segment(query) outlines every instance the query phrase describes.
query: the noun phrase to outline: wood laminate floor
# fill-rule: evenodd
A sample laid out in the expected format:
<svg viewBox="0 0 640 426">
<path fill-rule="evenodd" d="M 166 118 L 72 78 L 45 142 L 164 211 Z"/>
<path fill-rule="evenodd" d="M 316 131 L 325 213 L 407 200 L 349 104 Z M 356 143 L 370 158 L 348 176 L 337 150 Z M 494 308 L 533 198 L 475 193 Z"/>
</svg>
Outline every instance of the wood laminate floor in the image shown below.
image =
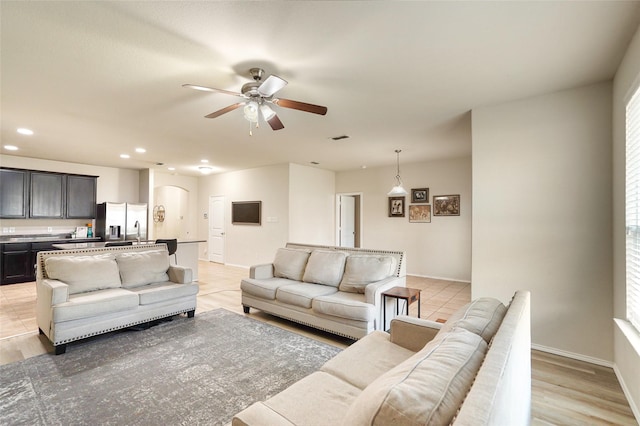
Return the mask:
<svg viewBox="0 0 640 426">
<path fill-rule="evenodd" d="M 612 369 L 538 351 L 532 351 L 532 425 L 638 425 Z M 43 336 L 38 336 L 35 315 L 35 282 L 0 286 L 0 366 L 51 351 L 52 347 Z M 248 275 L 247 269 L 200 261 L 199 266 L 199 291 L 196 314 L 221 307 L 243 315 L 240 299 L 239 281 Z M 436 320 L 446 320 L 456 310 L 470 300 L 471 294 L 470 284 L 408 276 L 406 286 L 421 289 L 421 317 Z M 252 309 L 251 317 L 342 348 L 347 347 L 352 341 L 286 321 Z M 417 316 L 417 303 L 410 305 L 410 315 Z"/>
</svg>

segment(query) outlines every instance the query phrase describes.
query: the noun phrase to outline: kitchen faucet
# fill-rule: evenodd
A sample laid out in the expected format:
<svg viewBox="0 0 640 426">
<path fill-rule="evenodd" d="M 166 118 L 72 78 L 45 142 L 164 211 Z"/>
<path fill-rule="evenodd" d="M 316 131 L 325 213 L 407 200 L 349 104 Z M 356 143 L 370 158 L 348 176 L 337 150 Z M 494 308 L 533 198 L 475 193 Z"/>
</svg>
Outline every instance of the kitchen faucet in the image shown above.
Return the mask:
<svg viewBox="0 0 640 426">
<path fill-rule="evenodd" d="M 139 222 L 137 219 L 133 227 L 137 229 L 136 238 L 138 244 L 140 244 L 141 237 L 140 234 L 140 227 Z"/>
</svg>

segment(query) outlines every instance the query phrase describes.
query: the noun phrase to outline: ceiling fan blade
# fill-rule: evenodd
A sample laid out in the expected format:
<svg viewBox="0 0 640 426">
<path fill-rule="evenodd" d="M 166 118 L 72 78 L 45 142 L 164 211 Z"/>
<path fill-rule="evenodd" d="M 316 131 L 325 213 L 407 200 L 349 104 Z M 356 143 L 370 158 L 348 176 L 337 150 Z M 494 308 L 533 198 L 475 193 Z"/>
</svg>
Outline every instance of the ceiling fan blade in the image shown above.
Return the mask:
<svg viewBox="0 0 640 426">
<path fill-rule="evenodd" d="M 235 96 L 245 97 L 242 93 L 234 92 L 221 89 L 207 87 L 198 85 L 188 84 L 183 84 L 182 87 L 186 87 L 202 91 L 215 92 L 227 94 Z"/>
<path fill-rule="evenodd" d="M 284 128 L 284 126 L 280 119 L 279 119 L 277 115 L 275 115 L 270 119 L 268 121 L 269 125 L 271 126 L 272 130 L 279 130 Z"/>
<path fill-rule="evenodd" d="M 287 81 L 275 75 L 271 75 L 258 87 L 258 91 L 262 96 L 269 97 L 276 93 L 276 92 L 280 90 L 288 84 Z"/>
<path fill-rule="evenodd" d="M 273 99 L 273 103 L 279 106 L 286 108 L 294 109 L 317 114 L 324 115 L 328 112 L 327 107 L 296 101 L 285 99 Z"/>
<path fill-rule="evenodd" d="M 245 104 L 244 102 L 240 102 L 242 103 L 238 103 L 231 105 L 219 110 L 205 116 L 205 118 L 215 118 L 226 113 L 234 110 Z"/>
</svg>

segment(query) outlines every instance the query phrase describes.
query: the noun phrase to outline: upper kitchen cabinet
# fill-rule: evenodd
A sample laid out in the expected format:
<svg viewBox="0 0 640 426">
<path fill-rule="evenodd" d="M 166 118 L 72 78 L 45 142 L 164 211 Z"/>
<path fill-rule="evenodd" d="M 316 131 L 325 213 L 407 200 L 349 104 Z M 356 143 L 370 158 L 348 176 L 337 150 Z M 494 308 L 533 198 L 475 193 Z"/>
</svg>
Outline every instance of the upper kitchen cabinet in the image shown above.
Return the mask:
<svg viewBox="0 0 640 426">
<path fill-rule="evenodd" d="M 92 176 L 67 175 L 66 190 L 66 218 L 96 218 L 96 177 Z"/>
<path fill-rule="evenodd" d="M 9 218 L 22 219 L 27 218 L 28 210 L 29 178 L 29 172 L 26 170 L 10 169 L 0 169 L 0 218 L 11 219 Z"/>
<path fill-rule="evenodd" d="M 0 218 L 7 219 L 22 219 L 26 218 L 43 219 L 95 219 L 96 205 L 97 176 L 76 175 L 42 171 L 2 168 L 0 172 Z"/>
<path fill-rule="evenodd" d="M 31 171 L 30 200 L 30 218 L 56 218 L 60 219 L 64 218 L 64 204 L 66 176 L 62 174 L 35 171 Z"/>
</svg>

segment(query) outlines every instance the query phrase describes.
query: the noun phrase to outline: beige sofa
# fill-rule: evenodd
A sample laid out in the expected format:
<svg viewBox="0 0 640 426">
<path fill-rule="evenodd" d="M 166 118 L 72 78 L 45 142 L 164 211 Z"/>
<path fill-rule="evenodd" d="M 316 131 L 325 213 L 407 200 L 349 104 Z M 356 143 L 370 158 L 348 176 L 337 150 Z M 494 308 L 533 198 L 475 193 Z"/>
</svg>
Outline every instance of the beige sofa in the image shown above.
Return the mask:
<svg viewBox="0 0 640 426">
<path fill-rule="evenodd" d="M 192 273 L 190 269 L 178 266 L 170 266 L 167 248 L 164 244 L 142 245 L 39 252 L 37 260 L 36 283 L 37 295 L 36 316 L 40 333 L 46 335 L 53 345 L 57 354 L 65 353 L 67 343 L 99 334 L 140 324 L 186 312 L 192 318 L 196 308 L 196 298 L 199 288 L 197 284 L 192 282 Z"/>
<path fill-rule="evenodd" d="M 285 248 L 278 249 L 273 263 L 251 266 L 249 278 L 241 280 L 242 304 L 247 315 L 252 307 L 283 318 L 354 339 L 358 339 L 377 329 L 384 329 L 382 322 L 384 311 L 382 292 L 396 286 L 406 286 L 405 252 L 287 243 Z M 394 313 L 392 299 L 388 299 L 387 319 L 391 319 Z"/>
<path fill-rule="evenodd" d="M 232 422 L 233 426 L 252 425 L 271 426 L 312 425 L 448 425 L 479 426 L 530 425 L 531 397 L 530 325 L 530 293 L 518 290 L 507 308 L 497 300 L 489 298 L 477 299 L 458 311 L 444 324 L 401 316 L 392 321 L 390 334 L 378 330 L 355 343 L 330 360 L 320 369 L 264 402 L 257 402 L 235 416 Z"/>
</svg>

